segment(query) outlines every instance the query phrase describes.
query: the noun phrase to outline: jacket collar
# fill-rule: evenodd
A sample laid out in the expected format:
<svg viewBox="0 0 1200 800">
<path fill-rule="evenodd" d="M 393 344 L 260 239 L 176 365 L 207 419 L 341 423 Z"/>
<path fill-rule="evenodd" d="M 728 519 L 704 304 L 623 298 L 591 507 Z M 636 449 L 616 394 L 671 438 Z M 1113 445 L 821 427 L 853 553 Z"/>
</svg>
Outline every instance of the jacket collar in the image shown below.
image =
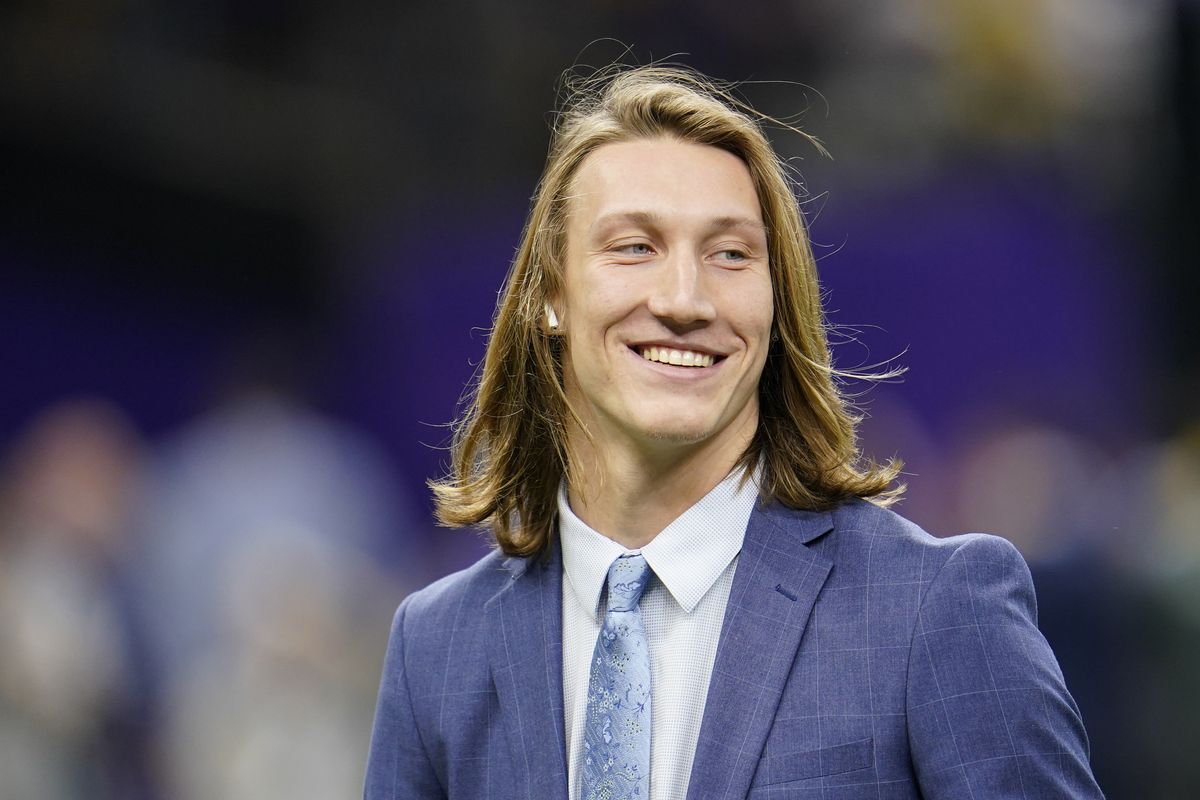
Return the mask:
<svg viewBox="0 0 1200 800">
<path fill-rule="evenodd" d="M 832 568 L 832 562 L 806 546 L 834 528 L 831 513 L 800 511 L 771 504 L 754 512 L 749 523 L 724 618 L 689 785 L 688 800 L 715 798 L 742 798 L 747 795 L 802 638 L 818 596 Z"/>
<path fill-rule="evenodd" d="M 834 528 L 831 513 L 794 510 L 770 503 L 751 514 L 726 610 L 691 775 L 688 800 L 714 797 L 741 798 L 747 795 L 802 636 L 833 562 L 806 547 Z M 568 800 L 562 677 L 562 560 L 556 537 L 544 554 L 534 558 L 512 558 L 503 563 L 510 576 L 504 587 L 485 605 L 490 662 L 519 788 L 518 796 L 534 800 Z"/>
<path fill-rule="evenodd" d="M 567 800 L 567 774 L 565 756 L 562 675 L 561 600 L 562 562 L 556 538 L 552 538 L 551 544 L 540 557 L 511 558 L 503 563 L 510 576 L 503 588 L 484 605 L 492 677 L 499 700 L 502 724 L 506 726 L 519 797 L 529 800 Z"/>
</svg>

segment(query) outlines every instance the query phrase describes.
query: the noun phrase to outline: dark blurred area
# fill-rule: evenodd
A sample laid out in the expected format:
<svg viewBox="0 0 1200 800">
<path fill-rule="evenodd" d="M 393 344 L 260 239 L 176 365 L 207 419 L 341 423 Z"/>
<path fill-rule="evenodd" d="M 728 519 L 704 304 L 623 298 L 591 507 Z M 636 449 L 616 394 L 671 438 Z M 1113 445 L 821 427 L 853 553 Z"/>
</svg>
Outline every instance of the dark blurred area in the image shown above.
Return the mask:
<svg viewBox="0 0 1200 800">
<path fill-rule="evenodd" d="M 451 419 L 482 353 L 493 307 L 539 173 L 563 69 L 670 58 L 737 82 L 751 103 L 820 137 L 833 159 L 779 130 L 772 137 L 800 174 L 841 366 L 906 365 L 904 381 L 861 390 L 866 453 L 905 458 L 909 493 L 899 510 L 938 535 L 981 529 L 1012 538 L 1032 564 L 1042 622 L 1089 728 L 1095 773 L 1110 798 L 1196 798 L 1200 789 L 1200 451 L 1200 207 L 1200 3 L 1187 0 L 908 0 L 896 2 L 630 2 L 550 3 L 10 2 L 0 9 L 0 565 L 0 785 L 5 798 L 326 798 L 358 795 L 389 616 L 405 593 L 476 558 L 488 546 L 481 535 L 434 528 L 425 480 L 443 473 Z"/>
</svg>

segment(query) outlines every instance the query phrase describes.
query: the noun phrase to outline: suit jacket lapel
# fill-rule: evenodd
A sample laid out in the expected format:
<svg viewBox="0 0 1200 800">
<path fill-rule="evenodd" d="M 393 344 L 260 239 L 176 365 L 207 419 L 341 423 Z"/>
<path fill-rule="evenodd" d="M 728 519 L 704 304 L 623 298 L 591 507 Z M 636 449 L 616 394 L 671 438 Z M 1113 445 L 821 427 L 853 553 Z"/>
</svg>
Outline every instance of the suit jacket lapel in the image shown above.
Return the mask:
<svg viewBox="0 0 1200 800">
<path fill-rule="evenodd" d="M 513 573 L 507 585 L 484 606 L 492 675 L 511 752 L 517 784 L 529 800 L 567 800 L 562 675 L 561 602 L 561 557 L 556 543 L 539 559 L 512 558 L 504 564 Z"/>
<path fill-rule="evenodd" d="M 746 797 L 812 609 L 833 563 L 803 546 L 833 528 L 831 514 L 790 510 L 776 504 L 755 511 L 749 523 L 724 618 L 689 786 L 688 800 Z"/>
</svg>

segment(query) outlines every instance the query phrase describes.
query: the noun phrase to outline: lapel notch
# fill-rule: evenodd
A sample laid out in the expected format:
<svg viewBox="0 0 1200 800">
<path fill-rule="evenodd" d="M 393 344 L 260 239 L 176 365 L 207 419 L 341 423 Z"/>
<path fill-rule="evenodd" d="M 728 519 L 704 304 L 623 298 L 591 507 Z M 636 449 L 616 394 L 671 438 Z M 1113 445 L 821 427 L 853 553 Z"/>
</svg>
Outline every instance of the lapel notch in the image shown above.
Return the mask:
<svg viewBox="0 0 1200 800">
<path fill-rule="evenodd" d="M 756 510 L 751 516 L 725 613 L 689 785 L 688 800 L 744 798 L 748 792 L 809 617 L 833 563 L 804 546 L 834 528 L 829 512 L 796 511 L 774 504 Z"/>
</svg>

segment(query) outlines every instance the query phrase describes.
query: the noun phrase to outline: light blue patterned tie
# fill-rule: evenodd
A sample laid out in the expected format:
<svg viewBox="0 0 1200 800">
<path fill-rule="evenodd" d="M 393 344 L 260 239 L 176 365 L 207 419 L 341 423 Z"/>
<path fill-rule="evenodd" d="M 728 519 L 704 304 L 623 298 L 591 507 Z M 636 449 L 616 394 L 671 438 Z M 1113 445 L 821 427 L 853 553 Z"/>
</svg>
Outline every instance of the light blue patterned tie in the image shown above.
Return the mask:
<svg viewBox="0 0 1200 800">
<path fill-rule="evenodd" d="M 649 652 L 639 604 L 640 598 L 652 572 L 641 554 L 617 558 L 608 570 L 608 603 L 604 621 L 595 646 L 591 667 L 584 735 L 584 767 L 583 800 L 647 800 L 649 793 L 651 701 Z"/>
</svg>

